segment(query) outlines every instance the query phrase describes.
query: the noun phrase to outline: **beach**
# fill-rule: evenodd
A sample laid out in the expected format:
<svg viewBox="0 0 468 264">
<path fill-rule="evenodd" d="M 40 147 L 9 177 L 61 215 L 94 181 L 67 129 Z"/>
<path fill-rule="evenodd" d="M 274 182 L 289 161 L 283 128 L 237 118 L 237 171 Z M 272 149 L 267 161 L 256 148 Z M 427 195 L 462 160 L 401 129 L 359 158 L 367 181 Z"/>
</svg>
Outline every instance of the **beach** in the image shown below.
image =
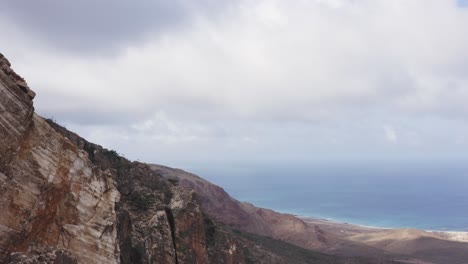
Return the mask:
<svg viewBox="0 0 468 264">
<path fill-rule="evenodd" d="M 324 230 L 334 234 L 342 238 L 346 238 L 355 241 L 360 241 L 364 238 L 368 239 L 378 235 L 380 240 L 387 239 L 405 239 L 403 240 L 413 239 L 421 237 L 429 237 L 444 240 L 468 243 L 468 232 L 456 231 L 420 230 L 422 229 L 408 228 L 388 228 L 371 226 L 361 225 L 351 223 L 335 221 L 335 220 L 317 218 L 301 216 L 297 216 L 309 225 L 317 226 Z M 386 236 L 382 236 L 383 233 L 387 234 Z"/>
</svg>

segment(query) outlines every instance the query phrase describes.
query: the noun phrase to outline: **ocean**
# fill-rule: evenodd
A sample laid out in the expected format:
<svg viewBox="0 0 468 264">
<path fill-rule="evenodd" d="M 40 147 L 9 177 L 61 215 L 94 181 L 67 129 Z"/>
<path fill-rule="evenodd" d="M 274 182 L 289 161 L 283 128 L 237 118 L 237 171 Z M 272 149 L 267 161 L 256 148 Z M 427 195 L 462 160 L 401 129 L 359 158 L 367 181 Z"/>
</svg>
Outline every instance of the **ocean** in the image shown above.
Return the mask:
<svg viewBox="0 0 468 264">
<path fill-rule="evenodd" d="M 411 163 L 407 162 L 379 163 L 333 163 L 306 165 L 247 165 L 211 166 L 204 168 L 194 168 L 193 171 L 202 177 L 222 187 L 233 197 L 241 201 L 249 202 L 257 206 L 271 209 L 282 212 L 368 226 L 391 228 L 413 228 L 444 231 L 468 231 L 468 164 L 460 162 L 427 162 Z"/>
</svg>

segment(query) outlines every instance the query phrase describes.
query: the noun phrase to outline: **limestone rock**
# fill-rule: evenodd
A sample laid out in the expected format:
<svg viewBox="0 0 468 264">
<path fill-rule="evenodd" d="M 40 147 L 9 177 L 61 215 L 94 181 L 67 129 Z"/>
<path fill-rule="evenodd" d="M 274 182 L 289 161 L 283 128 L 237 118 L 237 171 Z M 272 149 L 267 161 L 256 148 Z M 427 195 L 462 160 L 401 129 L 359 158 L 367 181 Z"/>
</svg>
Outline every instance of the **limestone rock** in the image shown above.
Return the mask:
<svg viewBox="0 0 468 264">
<path fill-rule="evenodd" d="M 230 264 L 261 263 L 270 264 L 303 263 L 291 261 L 237 234 L 231 229 L 207 216 L 195 191 L 173 183 L 146 164 L 129 161 L 113 151 L 87 141 L 49 119 L 44 119 L 34 113 L 33 100 L 35 93 L 29 88 L 24 79 L 12 70 L 10 62 L 0 53 L 0 254 L 0 263 L 105 264 L 119 263 L 164 264 Z M 295 226 L 297 233 L 305 230 L 300 222 L 285 221 Z M 241 206 L 224 199 L 218 206 Z M 247 211 L 256 209 L 245 207 L 243 212 L 248 215 Z M 270 214 L 276 216 L 273 212 L 263 211 L 259 214 Z"/>
<path fill-rule="evenodd" d="M 53 246 L 66 250 L 76 257 L 81 263 L 119 263 L 119 249 L 117 245 L 117 236 L 115 203 L 119 201 L 120 195 L 110 174 L 96 168 L 89 159 L 87 153 L 81 150 L 57 132 L 42 118 L 34 114 L 32 99 L 34 94 L 27 86 L 23 79 L 13 72 L 4 71 L 0 71 L 0 212 L 0 263 L 7 259 L 12 252 L 21 252 L 28 254 Z M 2 70 L 11 64 L 1 55 Z"/>
<path fill-rule="evenodd" d="M 9 164 L 2 164 L 6 169 L 0 177 L 0 183 L 2 195 L 0 202 L 0 209 L 3 213 L 0 219 L 0 257 L 5 258 L 9 250 L 29 252 L 50 245 L 55 245 L 68 250 L 80 259 L 89 263 L 118 263 L 116 243 L 116 224 L 115 203 L 119 200 L 120 196 L 110 175 L 96 169 L 87 158 L 86 154 L 57 133 L 39 116 L 33 115 L 31 125 L 21 139 L 18 151 L 10 160 Z"/>
<path fill-rule="evenodd" d="M 27 96 L 30 100 L 34 99 L 35 95 L 36 94 L 32 91 L 31 91 L 25 80 L 19 75 L 14 71 L 11 69 L 11 65 L 9 61 L 0 53 L 0 65 L 1 71 L 4 76 L 0 76 L 1 79 L 8 84 L 11 84 L 11 82 L 14 82 Z"/>
</svg>

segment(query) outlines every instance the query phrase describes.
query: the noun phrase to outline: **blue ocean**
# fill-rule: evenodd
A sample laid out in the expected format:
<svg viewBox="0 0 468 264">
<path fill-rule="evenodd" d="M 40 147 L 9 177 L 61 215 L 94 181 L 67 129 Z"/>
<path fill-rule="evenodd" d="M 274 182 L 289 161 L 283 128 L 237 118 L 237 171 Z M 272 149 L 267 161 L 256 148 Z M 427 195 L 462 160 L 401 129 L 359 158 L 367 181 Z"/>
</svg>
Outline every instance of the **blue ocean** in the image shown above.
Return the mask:
<svg viewBox="0 0 468 264">
<path fill-rule="evenodd" d="M 193 168 L 194 172 L 206 179 L 222 187 L 236 199 L 252 203 L 257 206 L 268 208 L 281 212 L 370 226 L 394 228 L 399 227 L 446 231 L 468 231 L 468 165 L 461 162 L 420 162 L 416 163 L 395 162 L 391 163 L 330 163 L 307 165 L 232 165 L 212 166 L 205 168 Z"/>
</svg>

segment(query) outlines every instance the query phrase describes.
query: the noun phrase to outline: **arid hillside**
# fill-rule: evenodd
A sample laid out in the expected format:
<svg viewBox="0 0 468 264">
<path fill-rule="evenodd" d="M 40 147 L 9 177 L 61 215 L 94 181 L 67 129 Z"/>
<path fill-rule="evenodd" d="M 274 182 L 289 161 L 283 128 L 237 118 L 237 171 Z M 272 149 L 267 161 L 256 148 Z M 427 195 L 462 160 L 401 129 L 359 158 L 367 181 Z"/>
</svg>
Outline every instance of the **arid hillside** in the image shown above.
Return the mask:
<svg viewBox="0 0 468 264">
<path fill-rule="evenodd" d="M 0 212 L 0 263 L 53 263 L 57 264 L 130 263 L 169 263 L 173 264 L 206 263 L 242 263 L 288 264 L 293 263 L 376 263 L 375 259 L 338 257 L 303 249 L 285 242 L 240 231 L 210 216 L 208 204 L 206 210 L 201 204 L 196 190 L 179 186 L 144 163 L 129 161 L 113 151 L 89 142 L 50 119 L 45 119 L 34 112 L 33 101 L 35 94 L 28 86 L 25 80 L 12 70 L 10 62 L 0 53 Z M 297 224 L 298 231 L 310 229 L 303 221 L 291 218 L 292 222 L 284 222 L 288 226 Z M 268 235 L 272 228 L 267 226 L 263 235 Z M 305 241 L 306 237 L 298 237 L 298 241 Z M 264 211 L 274 215 L 273 211 Z M 311 240 L 315 247 L 316 240 Z"/>
<path fill-rule="evenodd" d="M 235 200 L 220 187 L 209 182 L 196 175 L 181 170 L 152 164 L 151 169 L 169 179 L 178 179 L 180 186 L 195 190 L 199 195 L 202 206 L 211 217 L 234 228 L 250 233 L 269 237 L 290 243 L 303 248 L 311 249 L 330 254 L 345 256 L 360 256 L 371 257 L 375 259 L 388 259 L 404 261 L 409 263 L 456 264 L 464 264 L 468 258 L 468 245 L 467 240 L 468 234 L 460 233 L 429 232 L 412 229 L 386 229 L 370 228 L 342 223 L 337 223 L 319 219 L 307 218 L 302 219 L 290 214 L 283 214 L 267 209 L 255 207 L 254 205 Z"/>
</svg>

